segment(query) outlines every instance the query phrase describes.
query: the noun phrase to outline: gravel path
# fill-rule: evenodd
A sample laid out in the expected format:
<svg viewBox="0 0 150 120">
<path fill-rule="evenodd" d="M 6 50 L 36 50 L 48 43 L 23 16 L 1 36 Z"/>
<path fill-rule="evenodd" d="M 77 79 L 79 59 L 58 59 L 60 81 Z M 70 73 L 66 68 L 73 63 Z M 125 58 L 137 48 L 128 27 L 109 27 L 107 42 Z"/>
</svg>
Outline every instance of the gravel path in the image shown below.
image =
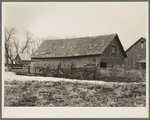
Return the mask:
<svg viewBox="0 0 150 120">
<path fill-rule="evenodd" d="M 49 77 L 35 76 L 30 76 L 20 75 L 16 75 L 12 72 L 6 72 L 5 70 L 4 75 L 4 80 L 7 81 L 15 80 L 20 81 L 29 81 L 33 80 L 38 81 L 59 81 L 74 82 L 86 83 L 99 84 L 132 84 L 130 83 L 125 83 L 111 82 L 98 81 L 90 80 L 92 81 L 86 80 L 81 80 L 71 79 L 59 78 Z M 140 83 L 133 83 L 136 84 L 142 84 Z"/>
</svg>

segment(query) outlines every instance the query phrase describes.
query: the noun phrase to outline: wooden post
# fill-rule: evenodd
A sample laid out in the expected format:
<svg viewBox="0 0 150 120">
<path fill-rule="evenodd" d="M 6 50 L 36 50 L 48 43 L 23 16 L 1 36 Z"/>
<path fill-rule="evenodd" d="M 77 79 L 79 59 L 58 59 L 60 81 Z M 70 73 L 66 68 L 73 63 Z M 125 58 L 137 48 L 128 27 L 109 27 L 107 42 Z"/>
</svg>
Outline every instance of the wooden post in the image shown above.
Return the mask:
<svg viewBox="0 0 150 120">
<path fill-rule="evenodd" d="M 72 61 L 71 66 L 71 74 L 73 74 L 74 67 L 74 63 Z"/>
<path fill-rule="evenodd" d="M 45 76 L 44 69 L 44 67 L 42 67 L 42 72 L 44 77 Z"/>
<path fill-rule="evenodd" d="M 34 67 L 35 74 L 36 76 L 36 67 Z"/>
<path fill-rule="evenodd" d="M 59 71 L 61 68 L 61 63 L 59 63 L 58 66 L 57 74 L 59 78 Z"/>
<path fill-rule="evenodd" d="M 96 67 L 100 67 L 101 58 L 101 54 L 98 58 L 96 56 Z"/>
<path fill-rule="evenodd" d="M 93 79 L 97 78 L 96 77 L 97 67 L 96 65 L 94 69 L 94 74 Z"/>
<path fill-rule="evenodd" d="M 28 67 L 28 73 L 30 73 L 30 64 Z"/>
<path fill-rule="evenodd" d="M 99 61 L 99 68 L 101 64 L 101 56 L 100 54 Z"/>
<path fill-rule="evenodd" d="M 93 78 L 94 80 L 97 76 L 96 75 L 97 70 L 100 70 L 97 68 L 100 68 L 101 62 L 101 55 L 97 58 L 96 59 L 96 66 L 94 67 L 96 67 L 94 71 L 94 76 Z"/>
</svg>

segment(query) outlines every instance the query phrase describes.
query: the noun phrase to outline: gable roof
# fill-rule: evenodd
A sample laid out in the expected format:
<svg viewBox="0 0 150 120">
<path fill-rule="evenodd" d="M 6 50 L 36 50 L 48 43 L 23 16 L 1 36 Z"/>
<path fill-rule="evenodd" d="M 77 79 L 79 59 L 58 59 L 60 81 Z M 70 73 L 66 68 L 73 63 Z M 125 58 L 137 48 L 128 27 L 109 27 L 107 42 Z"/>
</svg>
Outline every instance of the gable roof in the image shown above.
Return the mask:
<svg viewBox="0 0 150 120">
<path fill-rule="evenodd" d="M 142 39 L 146 41 L 146 40 L 147 39 L 142 37 L 138 40 L 131 46 L 126 50 L 126 52 L 130 49 L 137 43 L 141 40 L 142 40 Z"/>
<path fill-rule="evenodd" d="M 31 61 L 31 59 L 30 54 L 19 54 L 17 56 L 19 55 L 20 59 L 26 61 Z"/>
<path fill-rule="evenodd" d="M 38 50 L 35 51 L 31 56 L 31 58 L 47 58 L 64 57 L 82 56 L 89 55 L 91 55 L 102 54 L 107 47 L 111 42 L 117 34 L 111 34 L 107 35 L 104 35 L 91 37 L 87 37 L 75 38 L 68 39 L 52 40 L 45 40 L 41 45 Z"/>
</svg>

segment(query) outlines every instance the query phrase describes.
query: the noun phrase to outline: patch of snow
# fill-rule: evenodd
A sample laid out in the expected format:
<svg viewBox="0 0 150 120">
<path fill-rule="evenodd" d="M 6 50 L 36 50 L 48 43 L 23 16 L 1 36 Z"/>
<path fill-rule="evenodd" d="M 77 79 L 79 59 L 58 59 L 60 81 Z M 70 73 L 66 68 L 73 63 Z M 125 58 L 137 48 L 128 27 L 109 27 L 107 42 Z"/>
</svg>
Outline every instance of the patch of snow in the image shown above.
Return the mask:
<svg viewBox="0 0 150 120">
<path fill-rule="evenodd" d="M 125 83 L 111 82 L 98 81 L 90 80 L 84 80 L 70 79 L 61 78 L 51 77 L 34 76 L 17 75 L 12 72 L 6 72 L 5 70 L 4 75 L 5 73 L 4 80 L 7 81 L 13 80 L 22 81 L 32 81 L 30 80 L 39 81 L 59 81 L 74 82 L 86 83 L 95 84 L 110 84 L 108 85 L 113 84 L 111 85 L 116 84 L 121 84 L 119 85 L 124 84 L 132 84 L 130 83 Z M 134 84 L 138 84 L 140 83 L 136 83 Z"/>
</svg>

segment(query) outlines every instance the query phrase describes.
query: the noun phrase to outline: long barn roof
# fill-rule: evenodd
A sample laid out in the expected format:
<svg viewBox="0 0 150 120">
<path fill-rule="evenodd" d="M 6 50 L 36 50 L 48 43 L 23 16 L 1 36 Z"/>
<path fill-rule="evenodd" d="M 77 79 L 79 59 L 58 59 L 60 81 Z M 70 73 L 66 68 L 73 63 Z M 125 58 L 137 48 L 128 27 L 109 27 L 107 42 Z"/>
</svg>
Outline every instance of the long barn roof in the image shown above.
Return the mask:
<svg viewBox="0 0 150 120">
<path fill-rule="evenodd" d="M 31 58 L 47 58 L 64 57 L 80 56 L 91 55 L 102 54 L 107 47 L 113 39 L 117 34 L 108 34 L 110 35 L 106 35 L 91 37 L 73 38 L 69 39 L 51 40 L 45 40 L 41 45 L 38 50 L 35 51 L 31 56 Z"/>
</svg>

